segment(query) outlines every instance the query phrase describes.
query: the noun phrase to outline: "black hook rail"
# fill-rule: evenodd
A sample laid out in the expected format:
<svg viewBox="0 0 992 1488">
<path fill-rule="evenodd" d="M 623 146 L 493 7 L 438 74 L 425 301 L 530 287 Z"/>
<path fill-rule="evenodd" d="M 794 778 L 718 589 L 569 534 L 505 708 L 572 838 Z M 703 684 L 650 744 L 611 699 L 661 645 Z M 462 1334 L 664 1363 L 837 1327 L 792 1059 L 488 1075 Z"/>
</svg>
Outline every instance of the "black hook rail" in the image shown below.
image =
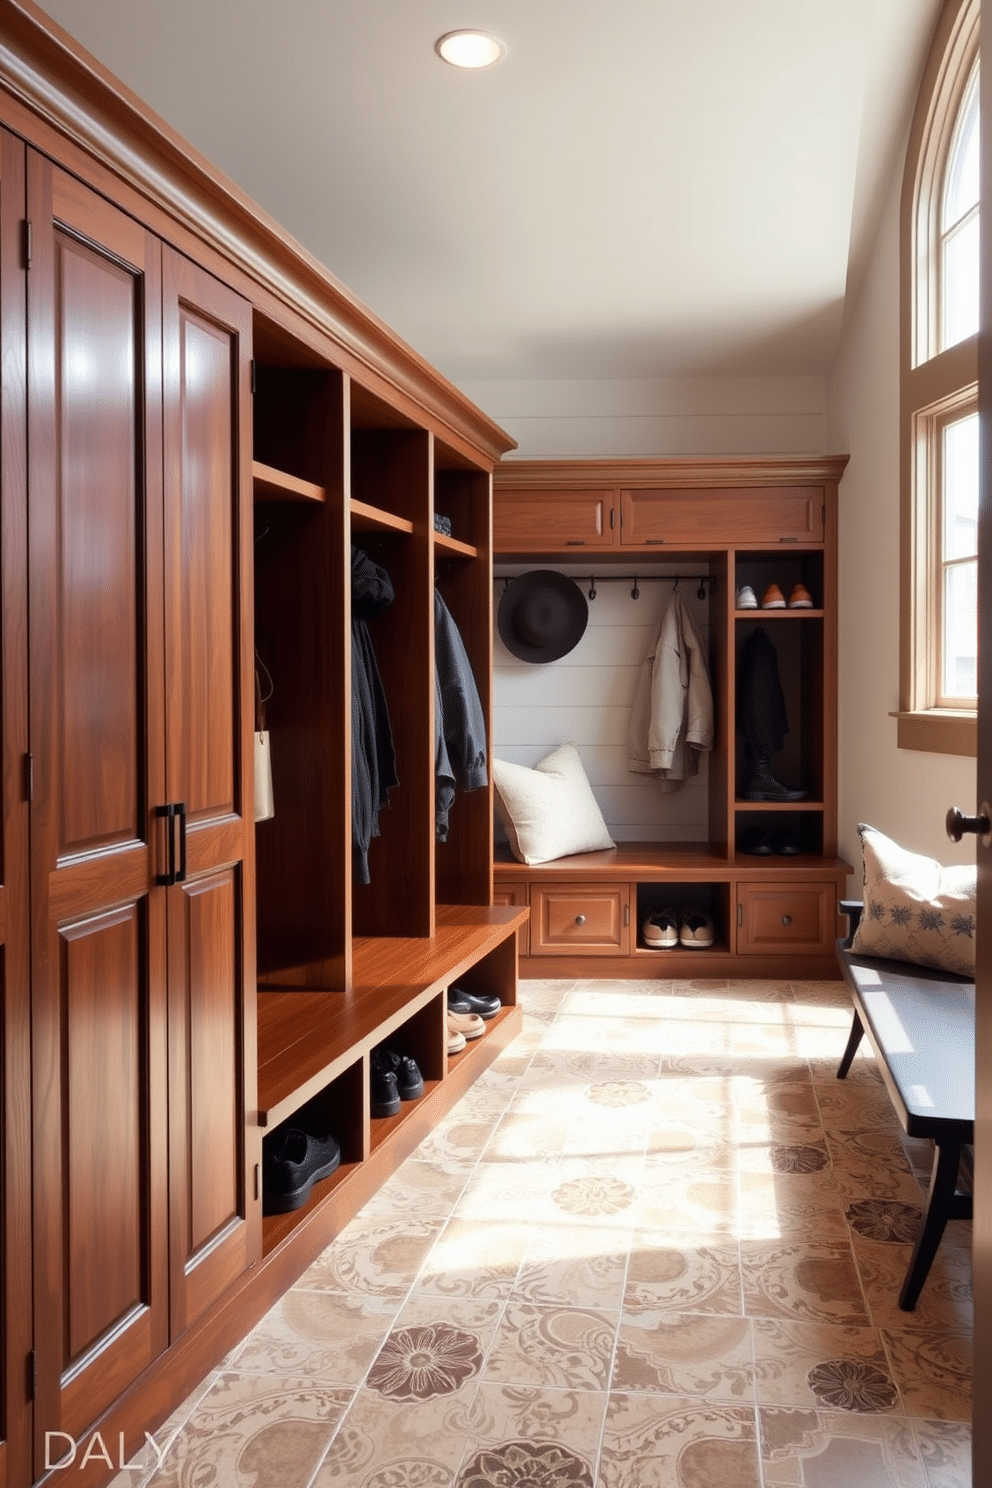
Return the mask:
<svg viewBox="0 0 992 1488">
<path fill-rule="evenodd" d="M 629 574 L 625 575 L 609 574 L 607 575 L 589 575 L 588 580 L 588 598 L 593 602 L 597 596 L 597 585 L 603 583 L 622 582 L 631 584 L 631 598 L 637 600 L 640 596 L 640 584 L 645 583 L 665 583 L 672 584 L 674 593 L 682 580 L 698 584 L 697 597 L 702 601 L 706 596 L 705 585 L 715 583 L 716 576 L 710 574 L 696 575 L 637 575 Z M 512 580 L 508 577 L 502 577 L 501 581 L 505 588 Z M 579 582 L 578 575 L 575 582 Z"/>
</svg>

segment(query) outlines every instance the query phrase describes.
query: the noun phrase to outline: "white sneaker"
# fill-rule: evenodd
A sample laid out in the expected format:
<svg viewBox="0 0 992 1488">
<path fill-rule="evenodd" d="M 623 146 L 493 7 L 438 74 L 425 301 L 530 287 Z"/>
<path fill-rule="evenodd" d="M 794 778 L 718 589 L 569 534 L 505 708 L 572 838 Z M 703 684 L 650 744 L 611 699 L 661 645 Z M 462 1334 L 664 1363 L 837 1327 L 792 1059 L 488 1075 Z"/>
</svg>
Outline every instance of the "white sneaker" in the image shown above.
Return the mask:
<svg viewBox="0 0 992 1488">
<path fill-rule="evenodd" d="M 679 944 L 679 933 L 678 920 L 674 910 L 670 908 L 663 908 L 648 915 L 642 923 L 642 936 L 645 946 L 654 949 L 671 949 Z"/>
<path fill-rule="evenodd" d="M 758 602 L 752 586 L 748 585 L 744 585 L 738 590 L 736 595 L 735 606 L 737 610 L 750 609 L 754 609 L 758 608 Z"/>
</svg>

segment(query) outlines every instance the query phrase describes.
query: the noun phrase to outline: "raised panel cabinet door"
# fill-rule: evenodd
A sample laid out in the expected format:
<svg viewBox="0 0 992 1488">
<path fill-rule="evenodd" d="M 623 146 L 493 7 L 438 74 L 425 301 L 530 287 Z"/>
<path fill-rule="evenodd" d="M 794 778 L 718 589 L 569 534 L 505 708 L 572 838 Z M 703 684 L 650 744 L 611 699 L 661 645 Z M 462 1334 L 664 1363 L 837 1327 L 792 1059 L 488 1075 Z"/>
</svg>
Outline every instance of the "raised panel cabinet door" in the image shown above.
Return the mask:
<svg viewBox="0 0 992 1488">
<path fill-rule="evenodd" d="M 823 510 L 825 497 L 822 486 L 739 488 L 626 490 L 621 492 L 621 545 L 635 547 L 649 547 L 673 545 L 714 546 L 739 543 L 750 545 L 822 544 L 824 531 Z"/>
<path fill-rule="evenodd" d="M 800 884 L 792 883 L 743 883 L 738 885 L 738 898 L 741 908 L 737 947 L 739 953 L 758 952 L 773 953 L 806 952 L 824 954 L 832 949 L 836 916 L 837 887 L 831 883 Z"/>
<path fill-rule="evenodd" d="M 25 757 L 28 745 L 26 620 L 27 604 L 26 405 L 26 276 L 22 249 L 25 214 L 25 151 L 22 143 L 0 130 L 0 540 L 0 841 L 0 1211 L 4 1219 L 0 1232 L 0 1488 L 31 1481 L 31 1421 L 24 1367 L 31 1345 L 30 983 L 28 850 L 28 808 L 25 789 Z"/>
<path fill-rule="evenodd" d="M 29 620 L 31 859 L 35 1266 L 35 1471 L 43 1469 L 51 1431 L 78 1437 L 166 1346 L 168 1340 L 166 894 L 156 882 L 163 845 L 154 805 L 164 799 L 161 468 L 161 246 L 147 231 L 40 157 L 28 152 L 28 207 L 33 226 L 33 262 L 28 278 Z"/>
<path fill-rule="evenodd" d="M 532 491 L 499 491 L 495 494 L 493 516 L 493 550 L 495 554 L 556 552 L 584 548 L 612 548 L 619 538 L 613 490 L 548 491 L 536 488 Z"/>
<path fill-rule="evenodd" d="M 261 1251 L 261 1207 L 254 1179 L 261 1145 L 246 1123 L 255 1103 L 254 944 L 246 906 L 253 903 L 252 667 L 250 394 L 251 312 L 246 302 L 185 258 L 166 247 L 163 267 L 166 750 L 168 801 L 183 810 L 173 823 L 178 881 L 169 890 L 170 1157 L 171 1323 L 173 1337 L 189 1326 Z"/>
<path fill-rule="evenodd" d="M 531 884 L 531 930 L 530 955 L 537 956 L 579 950 L 588 955 L 626 954 L 629 948 L 629 892 L 627 884 Z"/>
</svg>

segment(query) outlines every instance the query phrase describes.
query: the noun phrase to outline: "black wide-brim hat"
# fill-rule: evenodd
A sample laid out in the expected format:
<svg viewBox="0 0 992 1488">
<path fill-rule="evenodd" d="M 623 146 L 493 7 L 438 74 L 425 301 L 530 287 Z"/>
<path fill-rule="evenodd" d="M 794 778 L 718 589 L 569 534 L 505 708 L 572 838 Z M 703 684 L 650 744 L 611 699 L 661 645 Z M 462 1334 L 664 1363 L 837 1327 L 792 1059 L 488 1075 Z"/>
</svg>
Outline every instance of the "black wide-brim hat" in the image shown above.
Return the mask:
<svg viewBox="0 0 992 1488">
<path fill-rule="evenodd" d="M 533 570 L 510 580 L 501 597 L 498 610 L 498 629 L 505 646 L 516 657 L 531 663 L 547 663 L 561 658 L 574 648 L 583 635 L 588 619 L 588 605 L 585 597 L 574 580 L 552 570 Z"/>
</svg>

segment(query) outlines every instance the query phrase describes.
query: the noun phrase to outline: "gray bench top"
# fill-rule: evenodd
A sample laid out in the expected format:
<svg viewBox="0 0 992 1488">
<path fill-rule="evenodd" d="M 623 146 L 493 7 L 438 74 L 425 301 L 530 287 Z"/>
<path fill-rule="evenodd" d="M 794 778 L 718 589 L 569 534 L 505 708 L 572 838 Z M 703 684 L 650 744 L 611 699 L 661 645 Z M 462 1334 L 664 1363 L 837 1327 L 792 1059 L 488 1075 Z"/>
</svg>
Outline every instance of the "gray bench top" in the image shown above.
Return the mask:
<svg viewBox="0 0 992 1488">
<path fill-rule="evenodd" d="M 903 962 L 858 955 L 839 942 L 840 963 L 870 1039 L 879 1056 L 881 1072 L 907 1135 L 937 1138 L 955 1137 L 964 1142 L 972 1143 L 975 1108 L 975 987 L 968 979 Z"/>
</svg>

